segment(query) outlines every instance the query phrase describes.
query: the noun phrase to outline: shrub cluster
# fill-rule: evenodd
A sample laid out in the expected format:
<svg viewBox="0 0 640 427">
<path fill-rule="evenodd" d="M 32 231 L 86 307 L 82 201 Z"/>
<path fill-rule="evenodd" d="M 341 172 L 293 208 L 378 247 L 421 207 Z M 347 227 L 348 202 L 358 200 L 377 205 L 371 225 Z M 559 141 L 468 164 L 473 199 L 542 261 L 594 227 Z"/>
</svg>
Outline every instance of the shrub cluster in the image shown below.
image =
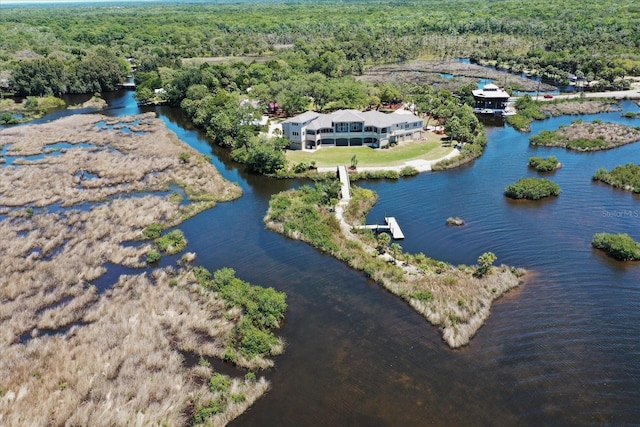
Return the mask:
<svg viewBox="0 0 640 427">
<path fill-rule="evenodd" d="M 640 193 L 640 165 L 636 165 L 632 163 L 627 163 L 629 164 L 617 166 L 610 171 L 608 171 L 604 168 L 599 168 L 593 176 L 593 180 L 601 181 L 618 188 L 629 190 L 635 193 Z"/>
<path fill-rule="evenodd" d="M 508 116 L 507 123 L 509 124 L 519 131 L 530 131 L 530 124 L 535 120 L 544 120 L 549 116 L 540 109 L 540 103 L 535 101 L 529 95 L 525 95 L 519 99 L 516 103 L 517 114 L 512 116 Z"/>
<path fill-rule="evenodd" d="M 355 181 L 363 179 L 398 179 L 401 177 L 405 177 L 414 176 L 418 174 L 418 170 L 411 166 L 406 166 L 399 171 L 391 170 L 374 170 L 357 172 L 353 172 L 349 175 L 351 181 Z"/>
<path fill-rule="evenodd" d="M 476 137 L 473 143 L 467 143 L 463 145 L 459 155 L 439 162 L 432 166 L 432 170 L 437 171 L 449 169 L 468 163 L 481 156 L 487 143 L 486 135 L 483 134 Z"/>
<path fill-rule="evenodd" d="M 224 268 L 216 271 L 213 275 L 203 267 L 195 267 L 193 271 L 197 280 L 200 285 L 217 293 L 232 306 L 242 309 L 244 317 L 234 329 L 233 333 L 234 337 L 232 347 L 227 347 L 226 358 L 232 361 L 236 360 L 238 351 L 249 360 L 268 354 L 280 343 L 273 333 L 273 329 L 278 328 L 285 315 L 287 307 L 285 294 L 270 287 L 266 288 L 252 285 L 236 277 L 234 269 Z"/>
<path fill-rule="evenodd" d="M 309 242 L 323 251 L 333 253 L 337 250 L 337 245 L 333 240 L 334 230 L 339 229 L 339 223 L 333 215 L 324 215 L 323 211 L 331 209 L 338 201 L 340 189 L 340 182 L 336 180 L 326 180 L 328 181 L 317 182 L 314 187 L 306 185 L 301 187 L 296 191 L 284 192 L 273 196 L 270 202 L 269 216 L 271 220 L 282 223 L 286 234 L 302 233 Z"/>
<path fill-rule="evenodd" d="M 602 250 L 610 256 L 621 261 L 627 261 L 640 260 L 640 242 L 636 242 L 632 237 L 625 233 L 620 234 L 596 233 L 593 238 L 592 243 L 593 247 Z"/>
<path fill-rule="evenodd" d="M 538 200 L 550 196 L 558 196 L 561 191 L 559 185 L 547 179 L 537 178 L 522 178 L 515 183 L 506 187 L 504 191 L 505 196 L 516 199 Z"/>
<path fill-rule="evenodd" d="M 560 166 L 560 164 L 557 157 L 553 156 L 550 156 L 546 158 L 538 157 L 530 157 L 528 162 L 528 166 L 533 168 L 540 172 L 547 172 L 555 170 Z"/>
<path fill-rule="evenodd" d="M 169 254 L 175 254 L 185 249 L 187 242 L 183 232 L 179 228 L 168 233 L 161 237 L 155 239 L 155 241 L 162 252 Z"/>
<path fill-rule="evenodd" d="M 563 146 L 567 143 L 567 139 L 563 136 L 557 132 L 553 132 L 548 130 L 543 130 L 538 134 L 530 137 L 530 145 L 549 146 Z"/>
<path fill-rule="evenodd" d="M 581 151 L 586 151 L 604 149 L 609 147 L 609 146 L 602 136 L 600 136 L 594 139 L 581 138 L 569 141 L 566 146 L 569 150 L 570 149 Z"/>
</svg>

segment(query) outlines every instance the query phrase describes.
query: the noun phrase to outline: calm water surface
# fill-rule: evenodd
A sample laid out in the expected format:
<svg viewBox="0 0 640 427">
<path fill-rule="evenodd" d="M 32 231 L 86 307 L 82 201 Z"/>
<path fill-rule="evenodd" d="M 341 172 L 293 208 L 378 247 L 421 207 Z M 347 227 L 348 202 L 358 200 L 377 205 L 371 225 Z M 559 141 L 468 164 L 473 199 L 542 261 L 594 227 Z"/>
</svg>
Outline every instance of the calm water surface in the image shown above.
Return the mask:
<svg viewBox="0 0 640 427">
<path fill-rule="evenodd" d="M 494 251 L 501 262 L 530 269 L 529 281 L 494 304 L 491 317 L 465 349 L 452 351 L 441 341 L 440 332 L 403 302 L 357 272 L 303 244 L 266 230 L 262 222 L 271 195 L 301 183 L 252 177 L 228 160 L 227 152 L 209 147 L 205 137 L 186 122 L 178 110 L 156 107 L 157 113 L 180 138 L 204 153 L 213 154 L 215 164 L 222 174 L 242 187 L 245 195 L 237 201 L 224 203 L 181 224 L 189 242 L 188 250 L 198 253 L 197 262 L 212 270 L 229 265 L 245 280 L 287 292 L 289 305 L 286 322 L 280 332 L 288 344 L 285 354 L 276 358 L 276 368 L 263 374 L 272 382 L 272 390 L 232 424 L 242 426 L 369 425 L 640 425 L 640 265 L 613 262 L 589 246 L 595 231 L 627 232 L 640 241 L 640 198 L 590 181 L 596 168 L 640 161 L 640 143 L 592 154 L 528 146 L 528 136 L 569 123 L 576 117 L 555 118 L 535 123 L 531 134 L 521 134 L 508 127 L 488 128 L 489 143 L 485 155 L 471 166 L 443 173 L 425 173 L 406 180 L 361 183 L 379 193 L 380 200 L 369 216 L 372 222 L 389 215 L 397 217 L 407 238 L 401 244 L 407 251 L 418 252 L 455 264 L 472 264 L 484 251 Z M 502 194 L 503 188 L 523 176 L 536 176 L 525 164 L 531 155 L 556 155 L 565 167 L 547 176 L 561 185 L 562 195 L 554 200 L 532 203 L 509 202 Z M 108 114 L 127 115 L 139 112 L 130 91 L 110 95 Z M 619 112 L 580 117 L 584 120 L 598 119 L 640 126 L 640 119 L 624 119 Z M 457 229 L 444 225 L 448 216 L 461 216 L 468 224 Z M 625 101 L 624 110 L 638 111 L 637 105 Z"/>
</svg>

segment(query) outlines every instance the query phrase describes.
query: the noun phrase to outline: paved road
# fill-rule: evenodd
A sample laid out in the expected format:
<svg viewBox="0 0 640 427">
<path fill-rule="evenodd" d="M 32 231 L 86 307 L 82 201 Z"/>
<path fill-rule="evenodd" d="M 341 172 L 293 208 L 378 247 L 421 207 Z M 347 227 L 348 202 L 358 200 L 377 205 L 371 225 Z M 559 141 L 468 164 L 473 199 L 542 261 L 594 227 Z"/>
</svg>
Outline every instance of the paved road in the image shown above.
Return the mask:
<svg viewBox="0 0 640 427">
<path fill-rule="evenodd" d="M 586 98 L 610 98 L 621 99 L 625 98 L 630 99 L 640 99 L 640 87 L 636 87 L 630 90 L 622 91 L 596 92 L 583 92 Z M 568 94 L 563 94 L 553 95 L 553 98 L 544 98 L 543 94 L 538 95 L 537 98 L 534 94 L 533 99 L 543 101 L 551 101 L 559 99 L 565 99 L 578 98 L 580 95 L 580 93 L 572 93 Z"/>
</svg>

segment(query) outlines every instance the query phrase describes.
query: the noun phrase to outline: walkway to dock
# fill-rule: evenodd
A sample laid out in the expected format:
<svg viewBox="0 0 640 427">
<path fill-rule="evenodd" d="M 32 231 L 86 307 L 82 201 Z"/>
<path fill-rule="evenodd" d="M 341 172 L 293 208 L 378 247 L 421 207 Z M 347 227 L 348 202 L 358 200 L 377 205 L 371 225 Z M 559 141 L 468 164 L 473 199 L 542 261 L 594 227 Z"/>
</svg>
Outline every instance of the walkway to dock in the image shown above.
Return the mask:
<svg viewBox="0 0 640 427">
<path fill-rule="evenodd" d="M 348 172 L 346 166 L 342 165 L 343 166 L 338 166 L 338 174 L 341 184 L 341 199 L 348 202 L 351 198 L 350 191 L 350 182 Z"/>
<path fill-rule="evenodd" d="M 338 166 L 337 171 L 341 184 L 341 199 L 336 208 L 336 213 L 340 221 L 345 225 L 343 215 L 351 197 L 350 192 L 350 180 L 346 166 Z M 404 235 L 395 217 L 385 217 L 385 221 L 386 225 L 380 225 L 376 224 L 372 225 L 356 226 L 352 228 L 361 229 L 366 228 L 375 230 L 390 231 L 394 240 L 404 239 Z"/>
</svg>

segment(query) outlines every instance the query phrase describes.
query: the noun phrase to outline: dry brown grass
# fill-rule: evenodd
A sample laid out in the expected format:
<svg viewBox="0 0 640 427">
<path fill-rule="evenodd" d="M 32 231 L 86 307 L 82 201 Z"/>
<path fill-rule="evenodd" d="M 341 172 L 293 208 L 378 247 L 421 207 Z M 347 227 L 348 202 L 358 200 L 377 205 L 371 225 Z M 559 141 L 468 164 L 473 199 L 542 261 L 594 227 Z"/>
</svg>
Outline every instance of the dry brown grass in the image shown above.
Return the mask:
<svg viewBox="0 0 640 427">
<path fill-rule="evenodd" d="M 0 132 L 1 145 L 9 145 L 7 154 L 13 156 L 30 156 L 46 152 L 48 145 L 64 142 L 72 144 L 89 143 L 94 147 L 69 149 L 60 156 L 49 156 L 39 160 L 15 160 L 19 167 L 8 166 L 0 169 L 0 206 L 22 206 L 28 204 L 40 207 L 58 203 L 69 206 L 84 202 L 95 202 L 117 194 L 165 189 L 172 183 L 184 188 L 191 199 L 198 201 L 221 201 L 236 198 L 240 195 L 240 188 L 225 181 L 210 163 L 202 155 L 183 143 L 171 132 L 167 130 L 162 121 L 148 114 L 126 119 L 114 119 L 97 115 L 82 115 L 72 116 L 42 125 L 8 128 Z M 79 175 L 83 171 L 98 174 L 97 178 L 81 179 Z M 95 125 L 103 120 L 113 129 L 101 129 Z M 180 161 L 180 155 L 185 152 L 190 154 L 188 163 Z M 123 128 L 131 129 L 131 133 L 124 133 Z"/>
<path fill-rule="evenodd" d="M 218 397 L 206 388 L 212 370 L 206 366 L 185 367 L 180 352 L 185 351 L 222 358 L 237 312 L 230 312 L 222 299 L 198 286 L 189 270 L 167 269 L 121 277 L 116 286 L 102 294 L 90 283 L 105 273 L 105 262 L 131 267 L 144 267 L 144 257 L 152 245 L 123 246 L 124 242 L 140 239 L 144 228 L 155 222 L 169 227 L 222 200 L 227 200 L 240 196 L 240 188 L 225 181 L 205 158 L 184 144 L 151 114 L 126 119 L 79 115 L 42 125 L 10 128 L 0 131 L 0 144 L 9 144 L 10 155 L 40 154 L 47 151 L 47 146 L 58 142 L 91 143 L 93 148 L 72 147 L 60 155 L 0 168 L 0 211 L 7 217 L 0 221 L 0 366 L 0 425 L 183 425 L 191 422 L 195 409 Z M 225 411 L 211 419 L 212 424 L 222 425 L 240 414 L 269 387 L 264 378 L 256 382 L 233 379 L 230 393 L 247 395 L 244 401 L 230 402 Z M 183 207 L 169 196 L 149 195 L 126 196 L 133 191 L 152 192 L 168 188 L 171 183 L 182 187 L 194 202 Z M 25 206 L 46 207 L 56 203 L 68 207 L 83 202 L 94 202 L 90 210 L 67 208 L 57 212 L 27 210 Z M 262 359 L 255 361 L 240 361 L 247 366 L 268 366 L 274 362 Z M 81 180 L 76 173 L 83 170 L 97 174 L 98 178 Z M 103 119 L 114 129 L 100 131 L 95 124 Z M 189 162 L 180 161 L 180 153 L 189 152 Z M 123 127 L 129 127 L 140 134 L 123 132 Z M 193 259 L 195 254 L 186 254 L 185 260 Z"/>
<path fill-rule="evenodd" d="M 536 81 L 474 64 L 465 63 L 455 60 L 419 60 L 398 64 L 383 65 L 370 68 L 358 79 L 370 82 L 379 83 L 385 82 L 430 84 L 437 83 L 441 87 L 452 90 L 465 84 L 474 83 L 479 79 L 489 79 L 496 80 L 497 84 L 515 83 L 524 90 L 533 91 L 537 90 L 548 91 L 557 89 L 556 87 L 546 84 L 540 84 Z M 457 79 L 449 79 L 439 76 L 440 72 L 454 75 Z"/>
<path fill-rule="evenodd" d="M 73 328 L 65 335 L 43 336 L 23 344 L 16 344 L 4 349 L 0 365 L 3 395 L 0 399 L 0 423 L 7 425 L 90 425 L 101 426 L 124 425 L 183 425 L 189 422 L 196 407 L 205 405 L 217 396 L 206 387 L 213 372 L 207 366 L 185 367 L 179 350 L 196 350 L 204 356 L 217 356 L 224 352 L 225 336 L 234 324 L 224 318 L 225 304 L 213 293 L 204 291 L 185 274 L 176 274 L 170 270 L 158 272 L 153 280 L 146 275 L 122 276 L 116 286 L 102 296 L 94 308 L 80 319 L 87 325 Z M 263 378 L 256 382 L 234 379 L 228 394 L 245 394 L 246 401 L 229 404 L 225 413 L 218 416 L 213 424 L 222 425 L 236 417 L 268 389 L 267 383 Z M 179 285 L 171 285 L 170 278 L 178 278 Z"/>
<path fill-rule="evenodd" d="M 637 128 L 620 124 L 605 122 L 587 122 L 577 121 L 569 125 L 560 128 L 556 131 L 568 141 L 573 141 L 581 139 L 593 140 L 597 139 L 601 139 L 606 143 L 609 148 L 619 146 L 638 141 L 640 140 L 640 130 Z"/>
<path fill-rule="evenodd" d="M 620 109 L 619 105 L 604 101 L 594 100 L 572 101 L 568 102 L 551 102 L 540 105 L 540 110 L 545 113 L 550 114 L 554 116 L 567 115 L 594 114 L 604 112 L 616 111 Z"/>
</svg>

